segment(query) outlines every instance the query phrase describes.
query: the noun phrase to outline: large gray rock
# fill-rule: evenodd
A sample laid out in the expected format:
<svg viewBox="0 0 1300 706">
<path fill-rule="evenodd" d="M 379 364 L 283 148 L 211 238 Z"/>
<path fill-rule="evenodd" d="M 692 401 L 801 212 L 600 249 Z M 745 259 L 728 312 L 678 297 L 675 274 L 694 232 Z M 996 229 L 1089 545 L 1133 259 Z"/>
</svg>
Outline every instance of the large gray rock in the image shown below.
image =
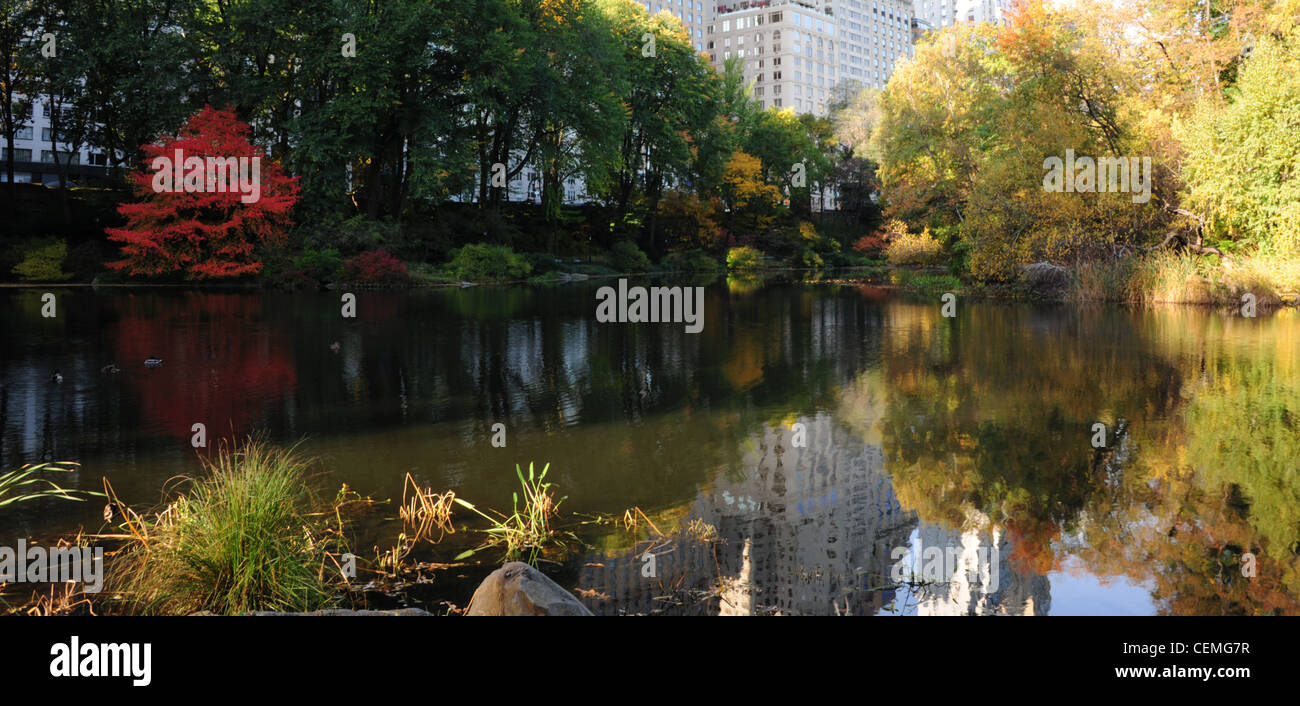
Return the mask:
<svg viewBox="0 0 1300 706">
<path fill-rule="evenodd" d="M 577 598 L 536 569 L 522 562 L 510 562 L 490 574 L 475 591 L 467 611 L 468 616 L 589 616 L 593 614 Z"/>
</svg>

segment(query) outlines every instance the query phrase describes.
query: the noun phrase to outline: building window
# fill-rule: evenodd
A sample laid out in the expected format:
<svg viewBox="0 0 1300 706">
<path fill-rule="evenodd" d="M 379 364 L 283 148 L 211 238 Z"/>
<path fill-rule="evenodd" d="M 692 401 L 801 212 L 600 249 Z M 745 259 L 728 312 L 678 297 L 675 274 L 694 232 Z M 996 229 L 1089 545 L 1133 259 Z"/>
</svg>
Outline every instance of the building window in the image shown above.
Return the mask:
<svg viewBox="0 0 1300 706">
<path fill-rule="evenodd" d="M 42 129 L 42 142 L 53 142 L 52 137 L 52 128 L 46 127 Z M 60 136 L 59 141 L 65 143 L 70 142 L 66 133 L 65 133 Z"/>
<path fill-rule="evenodd" d="M 16 162 L 30 162 L 32 157 L 32 149 L 20 149 L 16 148 L 14 151 L 14 158 Z M 8 149 L 5 147 L 0 147 L 0 159 L 8 160 Z"/>
<path fill-rule="evenodd" d="M 63 164 L 76 165 L 80 164 L 80 157 L 79 153 L 71 152 L 61 152 L 59 156 L 59 163 Z M 41 150 L 41 163 L 55 163 L 53 151 L 47 150 Z"/>
</svg>

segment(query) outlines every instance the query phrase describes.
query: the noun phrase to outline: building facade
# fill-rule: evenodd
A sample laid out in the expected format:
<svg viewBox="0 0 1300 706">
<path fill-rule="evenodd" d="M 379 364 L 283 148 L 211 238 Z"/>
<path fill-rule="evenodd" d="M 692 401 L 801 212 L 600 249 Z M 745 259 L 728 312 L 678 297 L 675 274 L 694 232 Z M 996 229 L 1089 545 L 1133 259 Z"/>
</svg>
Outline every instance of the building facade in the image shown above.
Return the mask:
<svg viewBox="0 0 1300 706">
<path fill-rule="evenodd" d="M 705 47 L 714 67 L 721 72 L 733 57 L 741 62 L 745 82 L 752 84 L 754 99 L 764 108 L 789 108 L 798 113 L 827 114 L 832 90 L 839 79 L 836 24 L 833 17 L 810 3 L 802 0 L 739 0 L 728 5 L 717 5 L 717 14 L 705 31 L 709 39 Z"/>
<path fill-rule="evenodd" d="M 842 83 L 852 82 L 862 87 L 883 88 L 898 61 L 912 56 L 914 15 L 911 0 L 734 0 L 715 6 L 716 13 L 706 27 L 707 42 L 705 48 L 715 68 L 723 71 L 728 58 L 742 59 L 745 80 L 753 83 L 754 97 L 764 107 L 791 108 L 800 113 L 828 114 L 833 88 Z"/>
<path fill-rule="evenodd" d="M 651 15 L 666 11 L 677 18 L 686 30 L 696 51 L 703 52 L 706 40 L 707 18 L 711 16 L 713 9 L 711 3 L 715 0 L 637 0 Z"/>
<path fill-rule="evenodd" d="M 15 131 L 14 148 L 15 173 L 14 181 L 18 183 L 42 183 L 48 186 L 59 186 L 59 164 L 67 165 L 68 178 L 75 182 L 85 177 L 103 175 L 107 162 L 105 152 L 85 144 L 75 147 L 63 139 L 56 146 L 50 119 L 52 107 L 47 99 L 43 96 L 33 101 L 31 115 L 25 123 Z M 6 166 L 8 155 L 8 146 L 0 137 L 0 182 L 8 181 Z M 54 160 L 56 147 L 58 163 Z"/>
<path fill-rule="evenodd" d="M 1003 24 L 1011 5 L 1011 0 L 913 0 L 915 16 L 929 24 L 933 28 L 937 29 L 953 25 L 958 22 L 977 23 L 989 22 Z"/>
<path fill-rule="evenodd" d="M 911 0 L 825 0 L 824 7 L 835 18 L 839 28 L 840 47 L 838 57 L 840 79 L 854 81 L 868 88 L 883 88 L 898 61 L 911 56 L 913 40 L 911 30 L 913 14 Z"/>
</svg>

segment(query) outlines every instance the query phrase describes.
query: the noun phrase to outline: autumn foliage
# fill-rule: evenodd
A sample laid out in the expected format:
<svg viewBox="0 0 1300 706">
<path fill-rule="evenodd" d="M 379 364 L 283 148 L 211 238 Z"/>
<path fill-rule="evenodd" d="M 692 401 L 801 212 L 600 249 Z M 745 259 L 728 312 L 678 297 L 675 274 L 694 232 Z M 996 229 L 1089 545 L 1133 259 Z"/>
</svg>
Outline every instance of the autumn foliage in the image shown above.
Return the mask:
<svg viewBox="0 0 1300 706">
<path fill-rule="evenodd" d="M 118 211 L 128 220 L 124 228 L 108 229 L 109 239 L 121 244 L 123 259 L 108 265 L 133 275 L 156 276 L 179 274 L 191 280 L 238 277 L 259 272 L 263 264 L 255 258 L 255 247 L 261 243 L 278 244 L 291 224 L 290 214 L 300 195 L 296 177 L 290 177 L 249 140 L 250 126 L 238 119 L 232 109 L 218 110 L 209 106 L 192 116 L 176 134 L 144 147 L 146 168 L 131 175 L 139 201 L 120 205 Z M 244 178 L 238 188 L 215 189 L 210 172 L 207 178 L 183 179 L 177 172 L 173 188 L 159 189 L 162 160 L 173 160 L 178 151 L 185 159 L 173 169 L 191 172 L 188 163 L 208 162 L 208 158 L 257 160 L 256 189 Z M 231 174 L 252 175 L 252 169 Z"/>
<path fill-rule="evenodd" d="M 351 282 L 366 283 L 384 283 L 391 284 L 405 282 L 410 278 L 405 264 L 384 250 L 379 249 L 365 252 L 343 261 L 344 279 Z"/>
</svg>

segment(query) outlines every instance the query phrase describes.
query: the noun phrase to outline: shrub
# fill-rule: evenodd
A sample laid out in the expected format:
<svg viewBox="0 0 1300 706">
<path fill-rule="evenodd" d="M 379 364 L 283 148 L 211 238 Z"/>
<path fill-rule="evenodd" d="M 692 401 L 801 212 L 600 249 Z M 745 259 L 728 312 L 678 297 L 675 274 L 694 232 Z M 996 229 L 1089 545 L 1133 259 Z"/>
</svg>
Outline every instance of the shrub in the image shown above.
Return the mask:
<svg viewBox="0 0 1300 706">
<path fill-rule="evenodd" d="M 664 258 L 663 264 L 670 269 L 681 272 L 711 272 L 719 269 L 719 263 L 702 250 L 688 250 L 690 251 L 674 252 Z"/>
<path fill-rule="evenodd" d="M 452 251 L 452 258 L 447 269 L 452 276 L 464 281 L 484 282 L 521 279 L 531 272 L 531 266 L 520 256 L 514 253 L 510 247 L 480 243 L 467 245 Z"/>
<path fill-rule="evenodd" d="M 343 279 L 349 282 L 388 284 L 402 283 L 409 281 L 409 274 L 404 264 L 383 249 L 366 252 L 343 261 Z"/>
<path fill-rule="evenodd" d="M 104 262 L 110 254 L 105 243 L 93 240 L 81 243 L 69 249 L 68 254 L 64 261 L 64 266 L 77 280 L 89 281 L 105 269 Z"/>
<path fill-rule="evenodd" d="M 664 194 L 659 203 L 659 223 L 666 241 L 674 247 L 686 249 L 703 248 L 714 248 L 724 241 L 725 235 L 719 226 L 714 215 L 722 210 L 721 201 L 715 198 L 707 201 L 690 192 L 671 190 Z"/>
<path fill-rule="evenodd" d="M 942 248 L 939 242 L 932 237 L 927 226 L 920 234 L 912 235 L 897 220 L 891 223 L 890 238 L 885 250 L 886 259 L 893 265 L 926 265 L 938 263 L 942 258 Z"/>
<path fill-rule="evenodd" d="M 307 464 L 289 451 L 277 450 L 252 441 L 236 450 L 223 449 L 205 465 L 209 477 L 195 482 L 188 492 L 148 519 L 126 510 L 123 528 L 132 539 L 112 568 L 111 585 L 125 594 L 130 609 L 138 613 L 180 615 L 206 610 L 227 616 L 260 610 L 298 612 L 318 609 L 330 600 L 322 579 L 329 539 L 321 516 L 312 514 L 313 500 L 305 481 Z"/>
<path fill-rule="evenodd" d="M 728 249 L 726 260 L 728 269 L 741 271 L 761 269 L 763 265 L 762 261 L 764 254 L 755 248 L 744 246 Z"/>
<path fill-rule="evenodd" d="M 621 240 L 613 245 L 611 252 L 614 268 L 621 273 L 645 272 L 651 268 L 651 262 L 642 250 L 634 243 L 628 240 Z"/>
<path fill-rule="evenodd" d="M 866 257 L 874 258 L 879 257 L 885 248 L 885 243 L 883 237 L 879 234 L 873 233 L 860 237 L 852 246 L 852 250 L 857 253 Z"/>
<path fill-rule="evenodd" d="M 299 271 L 308 277 L 323 282 L 331 282 L 339 279 L 343 267 L 343 263 L 338 250 L 334 248 L 324 248 L 326 249 L 309 251 L 293 259 L 292 265 L 293 269 Z"/>
<path fill-rule="evenodd" d="M 531 274 L 538 275 L 559 271 L 561 268 L 560 263 L 557 263 L 555 256 L 548 253 L 530 253 L 520 253 L 520 257 L 529 265 Z"/>
<path fill-rule="evenodd" d="M 42 242 L 34 244 L 24 251 L 24 259 L 11 271 L 25 281 L 34 282 L 50 282 L 65 281 L 73 277 L 73 274 L 63 272 L 62 265 L 67 255 L 67 243 L 61 240 L 54 242 Z"/>
<path fill-rule="evenodd" d="M 791 259 L 792 265 L 810 268 L 820 268 L 824 266 L 827 258 L 840 252 L 840 244 L 832 239 L 826 238 L 819 234 L 813 224 L 807 221 L 801 221 L 798 225 L 795 240 L 795 249 Z"/>
<path fill-rule="evenodd" d="M 330 248 L 345 253 L 357 253 L 375 249 L 397 249 L 403 244 L 404 239 L 401 227 L 393 222 L 381 220 L 371 220 L 361 214 L 342 220 L 327 222 L 313 226 L 304 242 L 307 247 L 315 249 Z"/>
<path fill-rule="evenodd" d="M 828 253 L 825 259 L 827 265 L 838 268 L 849 267 L 869 267 L 878 266 L 884 264 L 882 260 L 874 260 L 854 252 L 835 252 Z"/>
<path fill-rule="evenodd" d="M 441 266 L 425 263 L 414 263 L 408 266 L 411 283 L 417 286 L 431 286 L 453 284 L 458 281 L 449 276 Z"/>
</svg>

